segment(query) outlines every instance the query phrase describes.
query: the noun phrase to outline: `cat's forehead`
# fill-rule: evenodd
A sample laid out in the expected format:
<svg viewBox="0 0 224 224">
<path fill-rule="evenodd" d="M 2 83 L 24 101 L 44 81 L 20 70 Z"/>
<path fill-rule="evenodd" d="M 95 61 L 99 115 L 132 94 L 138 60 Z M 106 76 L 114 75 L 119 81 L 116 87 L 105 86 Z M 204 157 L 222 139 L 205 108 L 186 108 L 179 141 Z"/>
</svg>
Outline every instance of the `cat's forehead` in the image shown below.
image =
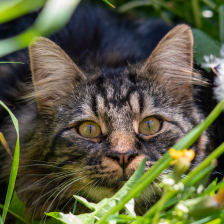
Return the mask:
<svg viewBox="0 0 224 224">
<path fill-rule="evenodd" d="M 139 81 L 136 76 L 136 75 L 128 71 L 128 69 L 118 70 L 110 70 L 108 74 L 102 73 L 94 78 L 83 85 L 82 93 L 81 96 L 76 104 L 76 106 L 78 102 L 81 113 L 77 114 L 77 118 L 81 120 L 93 120 L 97 121 L 100 120 L 108 123 L 117 123 L 121 126 L 127 127 L 127 123 L 128 124 L 137 118 L 141 120 L 141 114 L 144 119 L 145 111 L 149 111 L 152 113 L 155 108 L 153 106 L 154 102 L 154 98 L 150 94 L 150 89 L 147 89 L 148 85 L 145 80 Z"/>
</svg>

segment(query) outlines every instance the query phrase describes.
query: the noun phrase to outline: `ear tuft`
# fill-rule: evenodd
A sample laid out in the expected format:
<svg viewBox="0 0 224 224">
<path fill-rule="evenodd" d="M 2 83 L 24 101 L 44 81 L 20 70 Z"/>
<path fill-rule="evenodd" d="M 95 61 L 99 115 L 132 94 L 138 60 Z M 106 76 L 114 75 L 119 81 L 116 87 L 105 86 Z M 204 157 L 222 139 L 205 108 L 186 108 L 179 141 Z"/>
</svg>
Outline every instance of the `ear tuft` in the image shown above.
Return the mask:
<svg viewBox="0 0 224 224">
<path fill-rule="evenodd" d="M 192 32 L 189 26 L 185 25 L 178 25 L 175 27 L 167 34 L 165 36 L 159 43 L 145 63 L 143 69 L 147 70 L 148 68 L 152 69 L 152 67 L 160 67 L 164 69 L 169 67 L 172 66 L 183 69 L 190 70 L 192 69 L 193 63 L 193 37 Z"/>
<path fill-rule="evenodd" d="M 166 83 L 170 91 L 174 91 L 182 97 L 184 95 L 192 97 L 192 85 L 193 83 L 201 85 L 200 75 L 193 71 L 193 37 L 192 32 L 189 26 L 182 24 L 183 25 L 178 25 L 165 35 L 165 36 L 159 43 L 149 57 L 145 62 L 141 70 L 141 74 L 147 74 L 154 77 L 162 83 Z"/>
<path fill-rule="evenodd" d="M 47 107 L 53 104 L 53 102 L 59 99 L 70 91 L 76 87 L 79 82 L 86 79 L 85 75 L 83 73 L 67 54 L 57 45 L 49 39 L 42 37 L 37 37 L 39 38 L 34 38 L 29 47 L 30 64 L 31 68 L 33 82 L 35 89 L 34 95 L 36 99 L 39 110 L 43 111 Z"/>
</svg>

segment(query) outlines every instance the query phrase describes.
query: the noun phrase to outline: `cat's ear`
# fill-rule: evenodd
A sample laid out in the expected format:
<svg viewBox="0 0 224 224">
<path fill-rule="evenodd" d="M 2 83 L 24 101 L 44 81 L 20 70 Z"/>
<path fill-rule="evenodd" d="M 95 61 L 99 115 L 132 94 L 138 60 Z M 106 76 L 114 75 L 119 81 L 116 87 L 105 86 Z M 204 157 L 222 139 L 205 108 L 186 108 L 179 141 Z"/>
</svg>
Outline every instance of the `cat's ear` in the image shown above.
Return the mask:
<svg viewBox="0 0 224 224">
<path fill-rule="evenodd" d="M 191 96 L 192 89 L 193 57 L 193 37 L 192 32 L 189 26 L 185 25 L 178 25 L 171 30 L 159 43 L 149 57 L 145 62 L 142 68 L 142 72 L 151 76 L 155 75 L 155 79 L 159 80 L 163 83 L 167 83 L 172 91 L 172 86 L 176 91 L 185 92 L 186 95 Z"/>
<path fill-rule="evenodd" d="M 48 109 L 53 105 L 55 101 L 66 95 L 70 90 L 74 89 L 77 84 L 81 81 L 87 79 L 83 73 L 67 54 L 57 45 L 49 39 L 42 37 L 38 37 L 40 38 L 35 38 L 29 47 L 30 64 L 31 68 L 33 82 L 35 89 L 34 96 L 37 102 L 38 108 L 41 111 Z"/>
</svg>

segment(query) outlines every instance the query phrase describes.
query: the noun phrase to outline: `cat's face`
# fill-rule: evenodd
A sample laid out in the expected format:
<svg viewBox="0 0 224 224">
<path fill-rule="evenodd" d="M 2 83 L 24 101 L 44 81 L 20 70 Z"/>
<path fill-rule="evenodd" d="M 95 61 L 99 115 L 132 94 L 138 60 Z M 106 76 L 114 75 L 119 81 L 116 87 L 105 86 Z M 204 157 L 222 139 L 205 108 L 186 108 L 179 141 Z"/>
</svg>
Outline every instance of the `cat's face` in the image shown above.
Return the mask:
<svg viewBox="0 0 224 224">
<path fill-rule="evenodd" d="M 106 68 L 98 69 L 92 74 L 81 71 L 61 49 L 48 39 L 42 38 L 32 44 L 30 48 L 31 67 L 35 89 L 33 95 L 37 102 L 38 112 L 34 131 L 30 142 L 23 151 L 22 157 L 29 161 L 38 160 L 48 162 L 42 165 L 43 174 L 49 174 L 47 178 L 31 178 L 26 180 L 26 176 L 21 176 L 18 183 L 26 189 L 23 197 L 32 212 L 39 210 L 31 206 L 33 201 L 37 200 L 37 207 L 42 207 L 35 217 L 39 218 L 45 210 L 54 210 L 59 205 L 64 205 L 71 199 L 73 194 L 85 194 L 90 200 L 98 201 L 111 196 L 122 187 L 126 180 L 134 173 L 142 159 L 146 157 L 146 171 L 150 168 L 165 152 L 188 132 L 199 122 L 200 116 L 193 105 L 192 84 L 192 36 L 189 27 L 182 25 L 175 28 L 162 40 L 152 54 L 144 63 L 115 69 Z M 151 203 L 155 202 L 159 189 L 152 185 L 144 193 L 143 197 Z M 195 147 L 198 156 L 202 157 L 205 144 L 199 141 Z M 35 167 L 24 168 L 19 171 L 32 174 L 38 172 Z M 27 199 L 26 191 L 31 196 Z M 30 162 L 25 162 L 21 165 L 26 165 Z"/>
</svg>

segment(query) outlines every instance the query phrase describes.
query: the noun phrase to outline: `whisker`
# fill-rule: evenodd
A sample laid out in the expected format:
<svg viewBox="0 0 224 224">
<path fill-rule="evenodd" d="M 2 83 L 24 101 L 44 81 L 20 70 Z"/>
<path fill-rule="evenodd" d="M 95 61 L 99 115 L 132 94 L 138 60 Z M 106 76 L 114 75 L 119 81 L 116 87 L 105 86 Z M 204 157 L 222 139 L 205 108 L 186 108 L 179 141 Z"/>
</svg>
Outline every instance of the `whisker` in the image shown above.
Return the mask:
<svg viewBox="0 0 224 224">
<path fill-rule="evenodd" d="M 58 191 L 59 191 L 50 204 L 45 212 L 49 212 L 52 205 L 61 192 L 69 186 L 78 181 L 79 180 L 80 180 L 86 177 L 87 176 L 83 176 L 83 177 L 75 179 L 76 180 L 69 180 L 60 186 L 60 188 L 56 190 L 52 195 L 51 193 L 51 197 L 50 195 L 47 200 L 44 204 L 43 206 L 44 208 L 44 206 L 54 194 Z M 46 221 L 46 217 L 47 217 L 45 214 L 45 219 Z M 43 221 L 44 216 L 42 219 Z"/>
</svg>

